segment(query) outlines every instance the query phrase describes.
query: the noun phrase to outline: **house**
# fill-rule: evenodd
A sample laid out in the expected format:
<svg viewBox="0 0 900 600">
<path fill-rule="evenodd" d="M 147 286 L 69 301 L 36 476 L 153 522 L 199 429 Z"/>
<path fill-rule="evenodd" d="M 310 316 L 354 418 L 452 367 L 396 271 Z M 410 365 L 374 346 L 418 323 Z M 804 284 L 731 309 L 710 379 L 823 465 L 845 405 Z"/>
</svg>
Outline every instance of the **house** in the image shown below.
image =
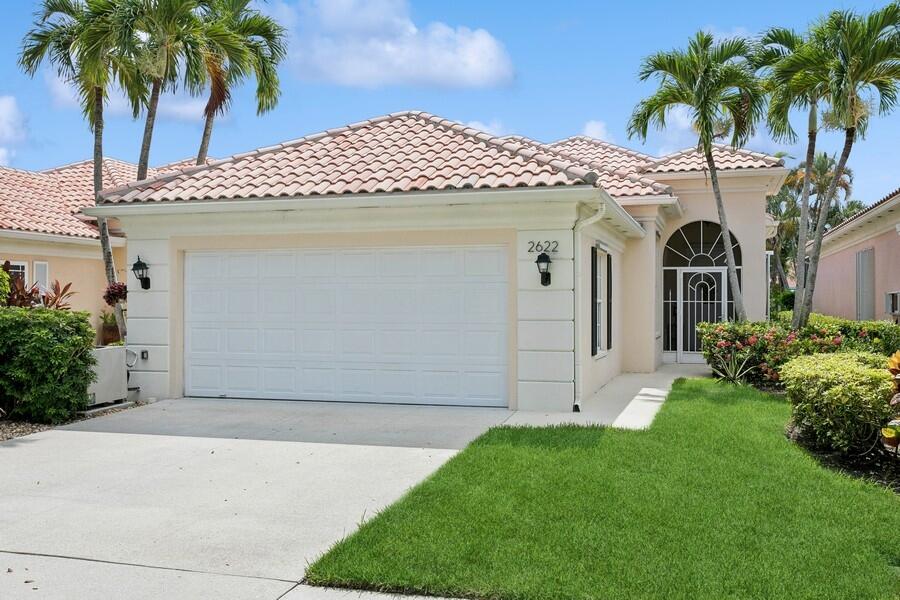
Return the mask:
<svg viewBox="0 0 900 600">
<path fill-rule="evenodd" d="M 79 214 L 81 209 L 94 204 L 92 159 L 40 171 L 32 171 L 0 167 L 0 264 L 9 260 L 13 277 L 21 278 L 28 285 L 37 284 L 44 290 L 56 279 L 64 284 L 71 282 L 75 294 L 70 301 L 72 309 L 92 312 L 95 326 L 100 311 L 108 308 L 102 298 L 107 284 L 95 219 Z M 136 179 L 136 165 L 110 158 L 103 158 L 103 180 L 106 187 L 120 186 Z M 111 241 L 118 277 L 123 280 L 128 267 L 125 263 L 125 238 L 116 229 L 113 221 Z M 149 170 L 152 176 L 187 166 L 186 160 Z"/>
<path fill-rule="evenodd" d="M 70 282 L 75 293 L 70 302 L 73 309 L 89 311 L 95 316 L 106 307 L 102 297 L 106 287 L 105 271 L 100 249 L 98 230 L 95 221 L 79 214 L 80 209 L 93 204 L 93 162 L 89 160 L 41 171 L 29 171 L 0 167 L 0 263 L 10 260 L 12 276 L 21 278 L 29 286 L 36 283 L 46 289 L 55 279 L 64 284 Z M 104 182 L 108 185 L 121 185 L 134 179 L 135 169 L 133 165 L 112 159 L 104 159 Z M 121 278 L 124 272 L 125 238 L 114 234 L 111 238 L 114 259 Z"/>
<path fill-rule="evenodd" d="M 143 354 L 131 376 L 147 397 L 202 396 L 490 406 L 527 410 L 570 411 L 621 371 L 652 372 L 664 361 L 697 361 L 699 349 L 693 323 L 723 317 L 733 309 L 727 293 L 723 244 L 712 194 L 702 158 L 693 149 L 658 158 L 582 136 L 547 145 L 519 137 L 500 138 L 426 113 L 403 111 L 104 191 L 99 205 L 83 212 L 117 218 L 128 237 L 129 264 L 139 256 L 149 267 L 150 289 L 133 289 L 129 296 L 129 345 Z M 779 189 L 787 171 L 776 157 L 716 146 L 715 153 L 732 226 L 748 313 L 763 319 L 766 305 L 765 198 Z"/>
<path fill-rule="evenodd" d="M 813 311 L 846 318 L 864 320 L 877 319 L 900 320 L 900 188 L 826 232 L 822 240 L 822 247 L 813 302 Z"/>
</svg>

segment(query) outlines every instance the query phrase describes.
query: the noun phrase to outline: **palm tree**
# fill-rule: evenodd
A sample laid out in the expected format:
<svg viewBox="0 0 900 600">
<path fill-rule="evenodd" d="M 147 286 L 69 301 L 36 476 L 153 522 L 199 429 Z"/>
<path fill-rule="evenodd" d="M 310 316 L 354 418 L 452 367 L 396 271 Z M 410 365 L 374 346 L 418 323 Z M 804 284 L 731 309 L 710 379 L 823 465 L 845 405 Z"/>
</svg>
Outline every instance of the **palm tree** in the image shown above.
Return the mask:
<svg viewBox="0 0 900 600">
<path fill-rule="evenodd" d="M 659 87 L 653 95 L 643 100 L 636 107 L 628 124 L 628 134 L 645 140 L 650 126 L 664 129 L 668 112 L 681 105 L 690 111 L 694 129 L 698 134 L 698 149 L 705 157 L 714 194 L 725 248 L 729 284 L 732 291 L 737 320 L 745 320 L 746 316 L 735 264 L 732 241 L 712 150 L 717 134 L 722 132 L 721 123 L 729 123 L 731 131 L 731 143 L 733 147 L 740 147 L 752 136 L 764 110 L 764 93 L 751 61 L 751 45 L 744 39 L 733 39 L 716 42 L 710 33 L 700 31 L 690 40 L 686 50 L 678 49 L 654 54 L 644 59 L 639 76 L 642 82 L 654 76 L 659 80 Z"/>
<path fill-rule="evenodd" d="M 793 249 L 791 244 L 796 238 L 800 223 L 800 215 L 797 188 L 785 184 L 776 195 L 770 196 L 767 200 L 767 212 L 775 218 L 778 222 L 776 233 L 772 243 L 773 256 L 778 282 L 781 288 L 785 289 L 789 288 L 787 273 L 785 269 L 785 254 Z"/>
<path fill-rule="evenodd" d="M 285 30 L 273 19 L 249 7 L 250 0 L 213 0 L 205 7 L 203 20 L 207 27 L 208 46 L 204 60 L 210 83 L 209 99 L 204 110 L 205 124 L 197 157 L 196 165 L 205 164 L 215 117 L 227 110 L 233 87 L 237 85 L 252 72 L 256 79 L 257 114 L 262 114 L 275 107 L 280 95 L 280 89 L 277 68 L 286 55 Z M 217 43 L 223 33 L 235 36 L 242 52 L 234 51 L 234 40 L 226 36 L 228 46 L 220 47 Z"/>
<path fill-rule="evenodd" d="M 845 168 L 835 187 L 835 193 L 842 192 L 843 202 L 839 198 L 827 198 L 826 196 L 834 178 L 837 161 L 836 157 L 820 151 L 816 155 L 811 169 L 806 169 L 805 163 L 800 163 L 800 169 L 796 174 L 792 173 L 785 182 L 800 189 L 806 184 L 806 172 L 810 173 L 809 186 L 816 199 L 815 204 L 811 206 L 809 216 L 812 226 L 817 223 L 820 208 L 825 200 L 825 204 L 831 206 L 827 223 L 830 224 L 833 219 L 832 215 L 840 212 L 842 205 L 847 202 L 852 191 L 853 177 L 853 172 L 849 167 Z"/>
<path fill-rule="evenodd" d="M 94 135 L 93 154 L 93 190 L 96 203 L 103 186 L 103 139 L 104 119 L 103 110 L 111 80 L 116 80 L 130 100 L 133 112 L 136 117 L 143 100 L 143 88 L 136 65 L 117 48 L 96 39 L 94 26 L 99 22 L 93 8 L 78 0 L 44 0 L 36 15 L 35 26 L 25 35 L 18 61 L 21 68 L 30 76 L 34 76 L 40 66 L 46 62 L 54 67 L 58 76 L 77 89 L 83 112 Z M 118 281 L 110 243 L 108 223 L 104 217 L 98 217 L 98 228 L 107 281 L 111 283 Z M 121 305 L 117 303 L 115 313 L 121 339 L 125 339 L 126 327 Z"/>
<path fill-rule="evenodd" d="M 204 65 L 204 50 L 207 44 L 205 27 L 200 17 L 201 0 L 98 0 L 106 7 L 109 20 L 107 34 L 116 37 L 120 48 L 135 58 L 136 63 L 149 84 L 149 97 L 146 103 L 146 117 L 137 169 L 137 180 L 146 179 L 149 163 L 149 156 L 161 92 L 176 90 L 180 77 L 188 89 L 197 89 L 202 86 L 206 76 Z"/>
<path fill-rule="evenodd" d="M 809 200 L 811 192 L 811 172 L 814 162 L 819 124 L 819 106 L 828 96 L 828 71 L 823 65 L 802 61 L 803 55 L 815 53 L 817 40 L 785 28 L 771 28 L 762 37 L 756 59 L 757 66 L 769 72 L 764 84 L 770 95 L 768 118 L 769 129 L 776 139 L 794 141 L 797 137 L 790 123 L 789 117 L 792 109 L 807 110 L 807 144 L 803 175 L 800 179 L 799 227 L 797 233 L 796 257 L 794 261 L 796 282 L 793 318 L 793 327 L 798 327 L 805 290 L 806 247 L 809 230 Z M 795 63 L 803 63 L 803 71 L 798 71 Z"/>
<path fill-rule="evenodd" d="M 832 201 L 843 176 L 850 153 L 857 138 L 864 135 L 871 116 L 873 99 L 878 98 L 878 114 L 886 115 L 895 108 L 900 90 L 900 3 L 892 3 L 865 16 L 849 11 L 835 11 L 812 29 L 811 37 L 816 42 L 802 47 L 780 65 L 781 78 L 792 84 L 806 80 L 809 76 L 807 69 L 826 70 L 830 106 L 826 116 L 826 125 L 844 131 L 844 144 L 834 170 L 834 175 L 820 203 L 820 209 L 816 222 L 799 319 L 795 316 L 795 322 L 799 327 L 807 323 L 811 309 L 823 237 Z"/>
</svg>

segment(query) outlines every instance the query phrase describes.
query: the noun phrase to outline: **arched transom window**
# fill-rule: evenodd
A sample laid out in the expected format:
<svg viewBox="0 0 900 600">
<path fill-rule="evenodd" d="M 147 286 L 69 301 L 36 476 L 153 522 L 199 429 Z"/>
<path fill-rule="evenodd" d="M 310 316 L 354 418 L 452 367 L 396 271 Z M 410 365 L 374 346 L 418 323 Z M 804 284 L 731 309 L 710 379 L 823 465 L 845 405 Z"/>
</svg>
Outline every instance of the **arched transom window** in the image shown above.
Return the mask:
<svg viewBox="0 0 900 600">
<path fill-rule="evenodd" d="M 663 267 L 705 267 L 726 266 L 725 247 L 721 226 L 717 223 L 708 221 L 697 221 L 688 224 L 677 230 L 669 239 L 665 247 L 663 258 Z M 739 244 L 732 233 L 732 243 L 734 251 L 736 266 L 741 266 L 741 252 Z"/>
</svg>

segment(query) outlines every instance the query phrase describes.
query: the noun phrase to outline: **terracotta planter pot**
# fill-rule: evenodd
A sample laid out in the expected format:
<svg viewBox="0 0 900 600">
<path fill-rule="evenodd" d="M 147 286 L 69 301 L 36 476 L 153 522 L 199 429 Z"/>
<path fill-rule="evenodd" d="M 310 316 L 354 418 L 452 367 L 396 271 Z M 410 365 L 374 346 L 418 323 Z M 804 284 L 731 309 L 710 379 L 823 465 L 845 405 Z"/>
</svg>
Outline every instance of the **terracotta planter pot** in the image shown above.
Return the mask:
<svg viewBox="0 0 900 600">
<path fill-rule="evenodd" d="M 106 345 L 120 341 L 120 339 L 117 325 L 113 324 L 102 324 L 100 332 L 100 341 L 101 345 Z"/>
</svg>

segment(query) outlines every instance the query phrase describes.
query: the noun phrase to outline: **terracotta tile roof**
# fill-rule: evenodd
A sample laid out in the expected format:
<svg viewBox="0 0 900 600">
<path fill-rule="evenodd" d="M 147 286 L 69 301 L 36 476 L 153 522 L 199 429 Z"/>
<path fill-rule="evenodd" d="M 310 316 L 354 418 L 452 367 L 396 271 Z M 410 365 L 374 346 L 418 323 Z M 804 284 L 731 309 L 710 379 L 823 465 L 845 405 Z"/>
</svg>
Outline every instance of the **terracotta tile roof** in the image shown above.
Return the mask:
<svg viewBox="0 0 900 600">
<path fill-rule="evenodd" d="M 334 195 L 360 193 L 403 192 L 476 188 L 493 189 L 499 188 L 574 185 L 594 185 L 598 174 L 582 164 L 536 147 L 524 147 L 521 143 L 502 139 L 472 128 L 422 112 L 403 112 L 384 116 L 212 162 L 208 166 L 190 167 L 160 175 L 153 179 L 106 191 L 102 195 L 102 202 L 161 202 Z"/>
<path fill-rule="evenodd" d="M 735 149 L 727 145 L 715 144 L 713 148 L 713 156 L 717 169 L 726 170 L 779 167 L 784 165 L 784 160 L 773 156 L 744 149 Z M 707 166 L 705 157 L 695 148 L 690 148 L 664 156 L 643 166 L 641 170 L 647 174 L 698 171 L 706 170 Z"/>
<path fill-rule="evenodd" d="M 614 162 L 604 162 L 602 151 L 595 153 L 591 152 L 575 155 L 569 154 L 567 150 L 575 145 L 563 144 L 546 145 L 522 136 L 507 136 L 503 139 L 517 142 L 527 148 L 531 148 L 557 155 L 564 159 L 580 162 L 587 168 L 599 173 L 598 184 L 613 197 L 625 197 L 663 195 L 669 195 L 673 193 L 671 187 L 642 176 L 627 168 L 613 166 Z M 581 140 L 606 144 L 583 136 L 578 136 L 579 148 L 591 147 L 587 144 L 581 145 Z"/>
<path fill-rule="evenodd" d="M 825 232 L 823 239 L 827 238 L 837 232 L 843 231 L 847 227 L 859 223 L 864 223 L 869 215 L 871 211 L 892 202 L 896 202 L 900 207 L 900 188 L 898 188 L 854 215 L 846 219 L 837 225 Z"/>
<path fill-rule="evenodd" d="M 98 238 L 98 232 L 94 224 L 82 218 L 78 213 L 84 207 L 93 205 L 93 160 L 85 160 L 40 171 L 30 171 L 0 167 L 0 229 L 90 238 Z M 120 187 L 135 179 L 137 168 L 134 164 L 110 158 L 103 158 L 103 187 Z M 181 168 L 189 159 L 147 170 L 151 177 L 174 168 Z"/>
<path fill-rule="evenodd" d="M 586 136 L 580 135 L 564 139 L 548 145 L 552 148 L 591 163 L 601 164 L 616 170 L 625 170 L 629 172 L 638 172 L 642 166 L 657 160 L 655 157 L 604 141 Z"/>
</svg>

